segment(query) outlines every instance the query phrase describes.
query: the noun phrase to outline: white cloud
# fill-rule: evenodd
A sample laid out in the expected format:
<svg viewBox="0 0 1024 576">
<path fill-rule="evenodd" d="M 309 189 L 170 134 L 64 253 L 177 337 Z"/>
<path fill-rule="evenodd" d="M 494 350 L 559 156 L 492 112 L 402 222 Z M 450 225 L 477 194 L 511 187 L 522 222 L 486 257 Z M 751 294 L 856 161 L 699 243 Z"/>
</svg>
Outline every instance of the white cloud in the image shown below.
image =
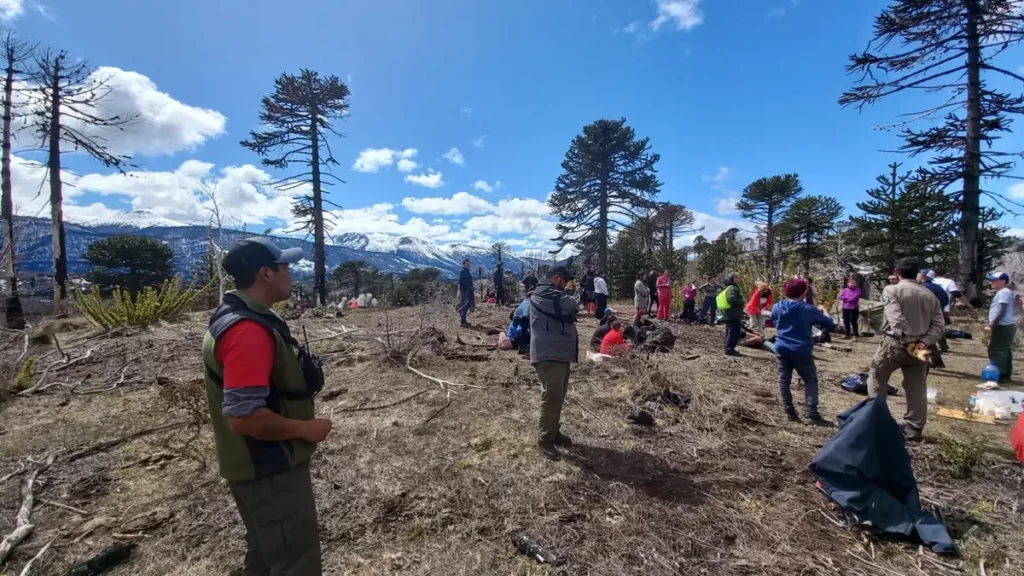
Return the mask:
<svg viewBox="0 0 1024 576">
<path fill-rule="evenodd" d="M 640 27 L 640 21 L 634 21 L 622 28 L 622 32 L 628 34 L 632 34 L 638 31 Z"/>
<path fill-rule="evenodd" d="M 726 186 L 726 182 L 728 181 L 730 172 L 729 168 L 725 166 L 720 166 L 714 175 L 706 175 L 702 176 L 702 181 L 712 183 L 712 190 L 724 190 Z"/>
<path fill-rule="evenodd" d="M 472 143 L 475 148 L 480 148 L 484 147 L 487 136 L 486 135 L 482 135 L 474 140 Z"/>
<path fill-rule="evenodd" d="M 550 218 L 551 214 L 550 209 L 547 203 L 540 200 L 529 198 L 524 199 L 520 198 L 507 199 L 499 202 L 496 212 L 497 215 L 504 217 L 513 219 L 520 218 Z"/>
<path fill-rule="evenodd" d="M 464 106 L 459 109 L 460 114 L 466 115 L 470 115 L 474 112 L 472 108 L 467 106 Z"/>
<path fill-rule="evenodd" d="M 368 234 L 373 233 L 381 233 L 429 239 L 437 239 L 451 232 L 450 226 L 444 223 L 429 223 L 418 217 L 413 217 L 403 223 L 393 211 L 394 205 L 387 203 L 379 203 L 368 207 L 336 210 L 329 212 L 336 223 L 331 234 L 354 233 Z"/>
<path fill-rule="evenodd" d="M 96 86 L 106 94 L 95 107 L 78 106 L 74 115 L 65 110 L 64 125 L 98 141 L 103 141 L 113 153 L 123 154 L 163 155 L 196 148 L 208 139 L 224 134 L 226 119 L 219 111 L 187 105 L 159 90 L 156 84 L 144 75 L 114 67 L 99 67 L 87 78 L 85 86 Z M 30 146 L 38 142 L 37 117 L 30 113 L 16 120 L 18 131 L 18 145 Z M 111 117 L 134 118 L 128 125 L 117 127 L 104 127 L 91 125 L 77 118 L 87 114 L 107 118 Z M 25 92 L 21 92 L 22 105 L 30 109 L 39 107 L 39 101 Z"/>
<path fill-rule="evenodd" d="M 1020 182 L 1010 186 L 1008 189 L 1008 193 L 1011 198 L 1018 199 L 1024 199 L 1024 182 Z"/>
<path fill-rule="evenodd" d="M 650 24 L 650 28 L 655 31 L 661 28 L 665 23 L 670 23 L 678 30 L 690 30 L 703 22 L 704 14 L 697 8 L 702 0 L 654 0 L 657 8 L 658 15 Z"/>
<path fill-rule="evenodd" d="M 20 215 L 30 216 L 49 217 L 49 188 L 48 169 L 42 164 L 34 160 L 24 159 L 12 154 L 11 165 L 12 189 L 12 196 L 15 212 Z M 74 205 L 74 198 L 81 194 L 81 190 L 75 186 L 78 180 L 77 176 L 65 171 L 62 174 L 64 203 L 66 211 L 71 211 L 70 207 Z"/>
<path fill-rule="evenodd" d="M 5 20 L 5 21 L 14 19 L 21 15 L 24 11 L 23 4 L 24 4 L 23 0 L 0 0 L 0 19 Z"/>
<path fill-rule="evenodd" d="M 495 210 L 495 206 L 483 199 L 466 192 L 457 192 L 451 198 L 435 197 L 419 198 L 409 197 L 402 199 L 402 206 L 411 212 L 419 214 L 440 214 L 449 215 L 490 213 Z"/>
<path fill-rule="evenodd" d="M 429 188 L 434 189 L 442 187 L 444 184 L 442 177 L 442 173 L 431 169 L 427 171 L 429 173 L 412 175 L 412 174 L 405 176 L 404 180 L 412 184 Z"/>
<path fill-rule="evenodd" d="M 402 172 L 410 172 L 414 170 L 418 167 L 418 163 L 407 158 L 403 158 L 398 161 L 397 165 L 397 169 Z"/>
<path fill-rule="evenodd" d="M 731 195 L 724 198 L 716 198 L 716 212 L 719 214 L 726 215 L 736 213 L 736 204 L 739 200 L 739 196 Z"/>
<path fill-rule="evenodd" d="M 416 163 L 411 161 L 418 153 L 417 149 L 413 148 L 409 148 L 402 150 L 396 150 L 388 148 L 366 148 L 360 152 L 352 167 L 353 170 L 365 173 L 376 173 L 382 168 L 392 166 L 397 159 L 399 163 L 399 169 L 403 171 L 410 171 L 416 167 Z M 411 163 L 413 168 L 405 169 Z M 405 164 L 401 160 L 408 160 Z"/>
<path fill-rule="evenodd" d="M 492 184 L 491 184 L 484 180 L 478 180 L 473 184 L 473 188 L 478 191 L 481 191 L 486 193 L 490 193 L 501 188 L 502 184 L 500 181 L 496 181 Z"/>
<path fill-rule="evenodd" d="M 464 165 L 464 156 L 458 148 L 454 147 L 442 156 L 442 157 L 452 163 L 460 166 Z"/>
<path fill-rule="evenodd" d="M 1007 235 L 1011 237 L 1018 238 L 1024 238 L 1024 228 L 1011 228 L 1007 230 Z"/>
</svg>

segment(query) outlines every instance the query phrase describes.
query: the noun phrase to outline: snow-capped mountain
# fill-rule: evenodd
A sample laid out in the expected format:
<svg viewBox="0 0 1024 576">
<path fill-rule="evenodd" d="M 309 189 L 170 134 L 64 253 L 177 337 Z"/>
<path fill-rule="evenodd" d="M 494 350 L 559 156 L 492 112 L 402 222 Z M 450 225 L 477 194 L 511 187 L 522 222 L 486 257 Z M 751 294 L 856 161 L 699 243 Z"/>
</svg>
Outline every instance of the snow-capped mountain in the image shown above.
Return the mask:
<svg viewBox="0 0 1024 576">
<path fill-rule="evenodd" d="M 496 260 L 486 249 L 461 245 L 439 246 L 415 237 L 380 234 L 349 234 L 335 236 L 332 243 L 325 246 L 328 271 L 345 261 L 362 260 L 385 273 L 403 274 L 415 268 L 432 267 L 440 269 L 443 277 L 451 279 L 457 277 L 463 258 L 471 258 L 474 277 L 482 265 L 486 275 L 492 275 Z M 208 230 L 205 226 L 185 224 L 164 218 L 144 210 L 137 210 L 112 220 L 68 221 L 65 226 L 69 274 L 83 274 L 90 268 L 83 256 L 88 245 L 98 239 L 119 234 L 135 234 L 153 237 L 168 244 L 174 253 L 175 270 L 187 277 L 202 263 L 208 252 Z M 18 270 L 46 273 L 52 271 L 52 247 L 50 220 L 42 218 L 17 217 L 15 221 L 16 242 L 19 254 Z M 274 242 L 283 248 L 302 247 L 306 258 L 293 268 L 297 277 L 308 277 L 314 274 L 312 242 L 292 237 L 273 237 Z M 503 257 L 505 269 L 517 275 L 534 265 L 531 261 L 510 253 Z M 224 250 L 242 238 L 242 231 L 224 230 Z"/>
</svg>

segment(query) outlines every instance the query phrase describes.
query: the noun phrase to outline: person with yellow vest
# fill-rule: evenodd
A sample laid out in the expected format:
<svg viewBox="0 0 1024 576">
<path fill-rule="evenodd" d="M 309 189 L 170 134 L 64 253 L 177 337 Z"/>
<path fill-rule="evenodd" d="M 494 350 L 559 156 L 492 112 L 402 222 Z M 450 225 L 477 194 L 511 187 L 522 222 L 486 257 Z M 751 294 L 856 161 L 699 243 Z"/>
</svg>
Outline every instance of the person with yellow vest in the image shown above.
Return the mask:
<svg viewBox="0 0 1024 576">
<path fill-rule="evenodd" d="M 272 310 L 273 304 L 289 299 L 291 282 L 289 266 L 302 258 L 301 247 L 282 250 L 264 237 L 241 240 L 226 255 L 222 266 L 234 279 L 238 290 L 224 294 L 223 303 L 211 318 L 203 344 L 206 389 L 220 475 L 226 479 L 247 532 L 243 576 L 322 575 L 320 542 L 309 463 L 318 443 L 326 439 L 332 428 L 332 420 L 315 418 L 314 397 L 324 384 L 321 363 L 292 337 L 285 321 Z"/>
</svg>

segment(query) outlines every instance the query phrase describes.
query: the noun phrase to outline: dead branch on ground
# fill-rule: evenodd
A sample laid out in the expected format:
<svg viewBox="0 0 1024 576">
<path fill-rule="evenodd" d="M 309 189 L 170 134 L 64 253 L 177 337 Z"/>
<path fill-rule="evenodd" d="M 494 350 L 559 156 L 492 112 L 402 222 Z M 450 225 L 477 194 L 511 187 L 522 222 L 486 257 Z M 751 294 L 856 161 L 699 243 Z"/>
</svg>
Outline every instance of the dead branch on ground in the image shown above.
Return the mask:
<svg viewBox="0 0 1024 576">
<path fill-rule="evenodd" d="M 59 371 L 91 357 L 93 352 L 100 347 L 96 346 L 87 350 L 85 354 L 75 359 L 67 360 L 63 358 L 48 365 L 41 375 L 36 384 L 25 390 L 19 393 L 19 396 L 25 396 L 33 394 L 40 390 L 51 370 L 55 372 Z"/>
<path fill-rule="evenodd" d="M 363 407 L 359 406 L 343 408 L 338 411 L 342 412 L 369 411 L 385 409 L 396 406 L 413 399 L 433 390 L 435 390 L 431 387 L 420 391 L 399 400 L 383 405 Z"/>
<path fill-rule="evenodd" d="M 57 539 L 55 536 L 41 548 L 38 553 L 27 562 L 20 573 L 20 576 L 28 576 L 36 561 L 46 553 Z"/>
<path fill-rule="evenodd" d="M 0 543 L 0 564 L 5 563 L 12 551 L 32 533 L 34 526 L 31 522 L 31 515 L 34 503 L 34 486 L 38 475 L 52 464 L 56 454 L 48 456 L 46 460 L 31 471 L 22 481 L 21 490 L 22 502 L 16 515 L 15 528 Z"/>
<path fill-rule="evenodd" d="M 130 441 L 171 429 L 180 427 L 186 423 L 180 421 L 170 423 L 152 428 L 147 429 L 124 436 L 95 443 L 85 447 L 67 456 L 64 461 L 69 463 L 109 449 Z"/>
</svg>

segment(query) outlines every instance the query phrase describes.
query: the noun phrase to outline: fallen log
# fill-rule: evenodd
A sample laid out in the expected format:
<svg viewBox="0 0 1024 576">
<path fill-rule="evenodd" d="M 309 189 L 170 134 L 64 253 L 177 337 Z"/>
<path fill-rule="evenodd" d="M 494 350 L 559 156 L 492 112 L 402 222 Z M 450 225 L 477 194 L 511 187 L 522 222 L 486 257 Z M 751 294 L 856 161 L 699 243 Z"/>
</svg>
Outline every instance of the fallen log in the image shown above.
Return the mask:
<svg viewBox="0 0 1024 576">
<path fill-rule="evenodd" d="M 54 537 L 40 549 L 40 551 L 27 562 L 20 573 L 20 576 L 28 576 L 36 561 L 45 554 L 56 540 L 56 537 Z"/>
<path fill-rule="evenodd" d="M 69 463 L 117 446 L 126 442 L 181 426 L 185 423 L 179 421 L 152 428 L 147 429 L 128 435 L 95 443 L 81 449 L 68 455 L 65 461 Z"/>
<path fill-rule="evenodd" d="M 55 456 L 49 456 L 45 462 L 40 464 L 25 476 L 21 485 L 21 491 L 22 501 L 16 516 L 14 529 L 0 543 L 0 565 L 6 562 L 12 551 L 33 532 L 34 526 L 31 522 L 31 516 L 34 505 L 34 486 L 38 475 L 52 464 Z"/>
<path fill-rule="evenodd" d="M 119 542 L 109 546 L 85 562 L 72 567 L 66 574 L 66 576 L 98 576 L 128 559 L 137 545 L 133 543 L 127 543 Z"/>
</svg>

